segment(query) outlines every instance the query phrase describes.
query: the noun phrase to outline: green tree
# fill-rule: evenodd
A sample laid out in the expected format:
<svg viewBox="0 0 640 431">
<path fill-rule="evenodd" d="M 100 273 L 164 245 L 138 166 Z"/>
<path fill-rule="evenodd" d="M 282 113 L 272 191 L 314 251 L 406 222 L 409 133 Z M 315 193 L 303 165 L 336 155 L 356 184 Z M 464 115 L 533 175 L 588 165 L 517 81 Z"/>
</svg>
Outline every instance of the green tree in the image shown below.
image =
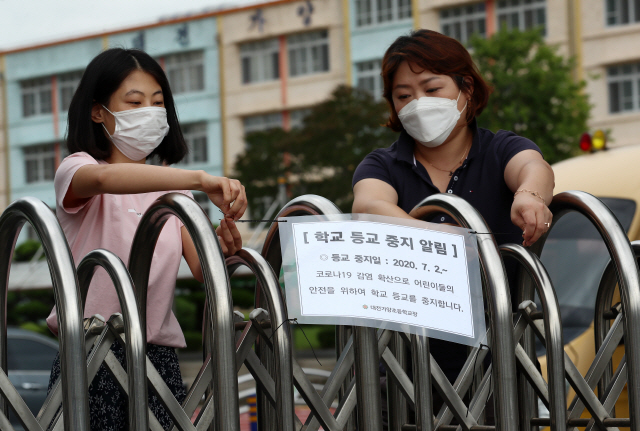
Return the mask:
<svg viewBox="0 0 640 431">
<path fill-rule="evenodd" d="M 583 90 L 585 82 L 576 82 L 572 77 L 573 60 L 559 55 L 556 48 L 545 43 L 540 31 L 535 29 L 528 31 L 501 31 L 486 39 L 479 37 L 473 37 L 470 44 L 474 59 L 484 77 L 494 88 L 487 107 L 478 119 L 479 125 L 494 131 L 501 129 L 510 130 L 535 142 L 542 150 L 546 160 L 551 164 L 576 154 L 581 134 L 588 130 L 587 122 L 591 107 Z"/>
<path fill-rule="evenodd" d="M 276 197 L 278 177 L 287 177 L 290 195 L 297 196 L 308 193 L 321 195 L 332 201 L 344 212 L 350 212 L 353 199 L 351 182 L 354 170 L 366 155 L 374 149 L 388 146 L 397 139 L 397 134 L 382 126 L 388 113 L 386 102 L 376 101 L 368 92 L 345 86 L 339 86 L 332 93 L 329 99 L 312 107 L 301 128 L 288 131 L 276 129 L 248 134 L 246 138 L 247 149 L 236 161 L 235 168 L 239 180 L 245 185 L 250 204 L 252 218 L 263 217 L 265 208 L 264 197 Z"/>
</svg>

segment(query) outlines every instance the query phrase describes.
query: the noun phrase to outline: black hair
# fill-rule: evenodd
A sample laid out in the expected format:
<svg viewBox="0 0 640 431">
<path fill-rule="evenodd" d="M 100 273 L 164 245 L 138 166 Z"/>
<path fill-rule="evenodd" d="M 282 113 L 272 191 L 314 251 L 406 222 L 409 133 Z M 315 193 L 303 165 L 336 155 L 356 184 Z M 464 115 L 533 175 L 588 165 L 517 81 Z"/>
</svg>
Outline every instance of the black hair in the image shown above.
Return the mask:
<svg viewBox="0 0 640 431">
<path fill-rule="evenodd" d="M 169 132 L 160 144 L 148 157 L 157 156 L 163 163 L 172 164 L 179 162 L 188 152 L 188 147 L 182 134 L 168 80 L 162 68 L 153 58 L 143 51 L 134 49 L 111 48 L 101 53 L 90 62 L 84 72 L 78 87 L 71 101 L 68 113 L 67 146 L 70 154 L 82 151 L 86 152 L 96 159 L 103 160 L 111 156 L 111 146 L 109 138 L 105 134 L 102 124 L 96 123 L 91 119 L 91 111 L 95 103 L 107 106 L 111 97 L 129 75 L 136 70 L 144 71 L 154 77 L 162 90 L 169 128 Z"/>
</svg>

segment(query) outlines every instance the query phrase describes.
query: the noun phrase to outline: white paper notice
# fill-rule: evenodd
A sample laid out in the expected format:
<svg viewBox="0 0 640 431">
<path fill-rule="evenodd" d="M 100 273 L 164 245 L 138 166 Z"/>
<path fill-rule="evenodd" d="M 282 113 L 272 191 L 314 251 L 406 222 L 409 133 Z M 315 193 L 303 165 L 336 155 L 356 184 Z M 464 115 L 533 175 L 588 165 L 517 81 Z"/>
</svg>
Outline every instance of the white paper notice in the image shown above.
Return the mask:
<svg viewBox="0 0 640 431">
<path fill-rule="evenodd" d="M 476 242 L 472 234 L 466 229 L 371 215 L 344 214 L 337 216 L 310 216 L 285 218 L 286 223 L 280 223 L 280 230 L 289 314 L 302 323 L 349 324 L 390 328 L 473 345 L 484 331 L 483 307 Z M 406 223 L 420 226 L 401 225 L 396 223 Z"/>
</svg>

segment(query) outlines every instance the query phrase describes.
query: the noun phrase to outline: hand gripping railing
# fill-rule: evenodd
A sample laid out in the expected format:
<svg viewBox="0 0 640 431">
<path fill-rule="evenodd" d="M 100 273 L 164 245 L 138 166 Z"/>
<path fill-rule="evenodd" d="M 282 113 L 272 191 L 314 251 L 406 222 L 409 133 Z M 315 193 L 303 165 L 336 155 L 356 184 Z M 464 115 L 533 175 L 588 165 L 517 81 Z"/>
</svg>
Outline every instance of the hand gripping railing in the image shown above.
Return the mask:
<svg viewBox="0 0 640 431">
<path fill-rule="evenodd" d="M 85 351 L 80 294 L 73 258 L 64 234 L 53 212 L 42 202 L 33 198 L 21 198 L 7 207 L 0 218 L 0 279 L 3 284 L 0 293 L 0 381 L 3 392 L 0 398 L 0 420 L 7 429 L 11 429 L 6 419 L 8 412 L 8 401 L 16 411 L 18 418 L 27 430 L 40 430 L 47 425 L 39 423 L 33 416 L 6 377 L 7 369 L 7 317 L 6 313 L 8 285 L 11 261 L 15 244 L 23 224 L 27 221 L 34 227 L 42 243 L 48 263 L 52 280 L 59 330 L 62 389 L 62 403 L 66 418 L 64 425 L 65 431 L 78 431 L 89 430 L 89 412 L 87 390 L 86 355 Z"/>
<path fill-rule="evenodd" d="M 347 343 L 355 349 L 345 348 L 338 360 L 336 367 L 319 397 L 302 371 L 297 372 L 296 362 L 294 360 L 294 383 L 309 405 L 311 412 L 304 429 L 312 430 L 321 425 L 327 430 L 343 430 L 354 407 L 354 395 L 356 395 L 359 426 L 361 430 L 374 431 L 382 431 L 382 422 L 380 414 L 379 377 L 379 365 L 380 348 L 384 350 L 389 340 L 387 336 L 386 341 L 378 341 L 374 328 L 355 327 L 353 341 Z M 276 218 L 306 215 L 341 214 L 340 210 L 332 203 L 326 199 L 316 195 L 304 195 L 290 201 L 279 213 Z M 267 234 L 262 253 L 277 274 L 281 270 L 282 262 L 278 225 L 274 223 Z M 334 419 L 327 407 L 332 402 L 354 361 L 356 365 L 356 385 L 349 384 Z M 273 430 L 268 420 L 263 421 L 261 417 L 267 416 L 268 404 L 264 396 L 259 393 L 259 422 L 261 431 Z M 268 350 L 259 344 L 259 353 L 263 362 L 268 361 Z M 256 307 L 265 305 L 258 289 L 256 293 Z"/>
<path fill-rule="evenodd" d="M 537 256 L 521 246 L 514 244 L 507 244 L 500 248 L 503 257 L 513 258 L 524 268 L 533 281 L 542 305 L 544 327 L 542 340 L 547 348 L 548 395 L 545 394 L 547 387 L 535 365 L 520 345 L 516 345 L 516 357 L 526 376 L 543 400 L 550 413 L 550 426 L 552 431 L 562 431 L 566 429 L 566 398 L 564 380 L 564 347 L 560 309 L 553 285 L 547 272 Z M 530 325 L 535 325 L 532 315 L 535 310 L 533 302 L 529 301 L 521 303 L 522 314 L 519 318 L 525 318 Z M 530 417 L 523 419 L 520 425 L 521 429 L 530 429 Z"/>
<path fill-rule="evenodd" d="M 554 219 L 551 229 L 560 217 L 570 211 L 576 211 L 587 217 L 600 233 L 611 256 L 616 272 L 622 300 L 622 316 L 614 322 L 607 338 L 615 336 L 614 332 L 623 322 L 624 332 L 626 363 L 622 364 L 628 377 L 629 421 L 632 429 L 637 430 L 640 426 L 640 382 L 638 374 L 640 370 L 640 308 L 640 279 L 636 257 L 623 229 L 614 215 L 603 203 L 593 196 L 578 190 L 557 194 L 549 207 L 554 215 Z M 585 380 L 580 374 L 570 360 L 565 359 L 566 375 L 572 386 L 576 391 L 576 397 L 570 405 L 568 421 L 572 425 L 586 405 L 596 426 L 611 429 L 626 421 L 610 418 L 608 406 L 603 405 L 592 392 L 599 379 L 602 370 L 608 361 L 615 343 L 603 343 L 598 351 Z M 542 251 L 549 231 L 532 246 L 532 251 L 539 255 Z M 599 294 L 599 303 L 596 308 L 601 310 L 603 295 Z M 611 283 L 608 276 L 603 278 L 602 283 Z M 601 398 L 606 395 L 599 392 Z"/>
<path fill-rule="evenodd" d="M 129 269 L 134 282 L 140 320 L 142 327 L 146 327 L 147 290 L 151 263 L 156 242 L 165 223 L 169 217 L 175 215 L 183 222 L 193 240 L 201 263 L 208 306 L 209 323 L 209 344 L 213 353 L 212 364 L 213 383 L 216 391 L 215 396 L 208 399 L 202 411 L 207 412 L 214 406 L 213 422 L 216 431 L 239 431 L 238 398 L 238 387 L 236 370 L 233 313 L 229 281 L 224 257 L 218 240 L 210 221 L 197 203 L 185 195 L 177 193 L 170 193 L 162 196 L 152 204 L 142 217 L 133 240 L 129 262 Z M 154 386 L 165 403 L 169 402 L 167 410 L 179 430 L 195 430 L 189 418 L 181 408 L 176 408 L 173 396 L 161 383 L 161 378 L 150 379 L 151 382 L 158 381 L 159 386 Z M 204 429 L 199 418 L 195 421 L 198 429 Z M 151 367 L 147 361 L 147 372 L 152 372 Z"/>
<path fill-rule="evenodd" d="M 518 419 L 517 393 L 516 386 L 516 371 L 514 354 L 515 348 L 513 337 L 512 314 L 509 287 L 503 263 L 495 240 L 492 235 L 478 235 L 477 239 L 484 290 L 488 301 L 492 339 L 493 382 L 496 411 L 496 430 L 501 431 L 517 429 Z M 453 217 L 458 224 L 479 232 L 489 232 L 487 225 L 478 212 L 466 201 L 456 196 L 443 194 L 437 194 L 424 199 L 411 211 L 410 215 L 419 219 L 424 219 L 430 215 L 439 212 L 443 212 Z"/>
</svg>

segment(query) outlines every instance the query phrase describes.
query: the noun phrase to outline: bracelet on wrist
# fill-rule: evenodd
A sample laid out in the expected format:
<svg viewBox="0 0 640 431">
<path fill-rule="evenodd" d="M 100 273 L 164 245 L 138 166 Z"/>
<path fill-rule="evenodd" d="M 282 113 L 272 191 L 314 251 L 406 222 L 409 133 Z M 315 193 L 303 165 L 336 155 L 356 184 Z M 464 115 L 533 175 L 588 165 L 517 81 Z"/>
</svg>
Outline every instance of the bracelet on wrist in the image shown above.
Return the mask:
<svg viewBox="0 0 640 431">
<path fill-rule="evenodd" d="M 529 190 L 525 189 L 518 189 L 514 194 L 514 198 L 520 193 L 527 193 L 539 199 L 546 205 L 545 199 L 536 191 Z"/>
</svg>

